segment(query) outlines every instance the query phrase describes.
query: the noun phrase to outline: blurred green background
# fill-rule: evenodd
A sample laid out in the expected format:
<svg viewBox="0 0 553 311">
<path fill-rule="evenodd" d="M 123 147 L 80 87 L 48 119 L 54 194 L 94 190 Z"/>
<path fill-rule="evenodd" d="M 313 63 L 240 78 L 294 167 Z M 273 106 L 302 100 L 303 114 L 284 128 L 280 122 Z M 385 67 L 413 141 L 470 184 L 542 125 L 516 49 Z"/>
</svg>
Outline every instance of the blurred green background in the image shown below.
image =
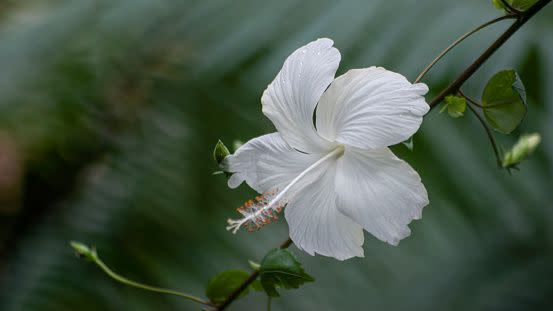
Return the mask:
<svg viewBox="0 0 553 311">
<path fill-rule="evenodd" d="M 134 0 L 99 0 L 3 1 L 0 5 L 0 310 L 199 310 L 201 306 L 176 298 L 149 293 L 116 284 L 93 266 L 75 258 L 67 242 L 73 239 L 96 245 L 102 258 L 117 271 L 134 279 L 203 295 L 208 278 L 228 268 L 248 269 L 247 259 L 257 260 L 288 236 L 286 223 L 273 224 L 256 233 L 231 234 L 225 230 L 226 218 L 237 215 L 234 209 L 254 194 L 245 186 L 231 192 L 223 175 L 213 176 L 212 148 L 219 137 L 229 144 L 235 139 L 246 140 L 274 130 L 272 124 L 261 114 L 260 95 L 293 50 L 319 37 L 332 37 L 343 56 L 338 75 L 349 69 L 379 65 L 413 78 L 438 52 L 462 33 L 500 14 L 489 1 L 375 0 L 326 1 L 304 0 L 259 1 L 192 0 L 188 1 Z M 464 87 L 465 93 L 478 98 L 487 79 L 497 70 L 514 67 L 519 71 L 529 96 L 529 113 L 518 133 L 539 131 L 544 139 L 536 154 L 511 175 L 498 169 L 481 124 L 469 113 L 462 119 L 451 119 L 435 110 L 425 118 L 421 131 L 415 136 L 413 153 L 400 145 L 393 150 L 417 168 L 428 190 L 431 202 L 422 219 L 411 224 L 413 234 L 395 248 L 366 235 L 365 258 L 341 262 L 320 256 L 312 257 L 291 247 L 317 281 L 294 291 L 283 291 L 283 297 L 275 300 L 272 310 L 548 310 L 553 308 L 553 63 L 553 6 L 549 6 L 512 38 Z M 435 68 L 426 80 L 432 89 L 428 99 L 466 67 L 506 26 L 507 21 L 474 36 Z M 263 310 L 267 299 L 256 292 L 234 304 L 230 310 Z M 498 136 L 502 146 L 509 147 L 517 138 Z"/>
</svg>

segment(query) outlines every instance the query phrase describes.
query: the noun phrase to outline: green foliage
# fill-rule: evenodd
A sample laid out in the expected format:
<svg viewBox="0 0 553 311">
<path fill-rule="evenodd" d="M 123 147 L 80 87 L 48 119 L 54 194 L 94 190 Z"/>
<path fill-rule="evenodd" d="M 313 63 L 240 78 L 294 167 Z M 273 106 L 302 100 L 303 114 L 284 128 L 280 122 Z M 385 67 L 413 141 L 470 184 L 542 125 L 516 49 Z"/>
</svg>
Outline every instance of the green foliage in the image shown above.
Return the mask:
<svg viewBox="0 0 553 311">
<path fill-rule="evenodd" d="M 248 279 L 251 273 L 241 270 L 228 270 L 214 276 L 214 277 L 210 279 L 206 287 L 206 295 L 210 301 L 217 304 L 222 302 L 233 292 L 247 279 Z M 238 298 L 241 298 L 248 294 L 250 288 L 246 288 L 240 295 Z"/>
<path fill-rule="evenodd" d="M 526 115 L 527 111 L 526 95 L 524 86 L 517 73 L 513 70 L 504 70 L 495 74 L 488 82 L 483 92 L 482 99 L 482 104 L 485 117 L 492 128 L 501 133 L 508 134 L 518 127 Z"/>
<path fill-rule="evenodd" d="M 517 142 L 509 151 L 505 153 L 502 162 L 502 166 L 508 168 L 513 167 L 524 160 L 535 151 L 541 141 L 541 136 L 537 133 L 533 133 L 531 134 L 526 134 L 522 135 Z"/>
<path fill-rule="evenodd" d="M 458 118 L 464 115 L 466 108 L 467 103 L 465 98 L 451 95 L 446 97 L 444 101 L 444 105 L 440 112 L 441 113 L 447 109 L 447 111 L 450 117 L 454 118 Z"/>
<path fill-rule="evenodd" d="M 286 249 L 273 249 L 265 256 L 261 263 L 260 274 L 261 284 L 268 295 L 272 297 L 276 297 L 280 296 L 276 288 L 283 288 L 288 289 L 297 288 L 307 282 L 312 282 L 315 280 L 304 271 L 300 262 Z"/>
</svg>

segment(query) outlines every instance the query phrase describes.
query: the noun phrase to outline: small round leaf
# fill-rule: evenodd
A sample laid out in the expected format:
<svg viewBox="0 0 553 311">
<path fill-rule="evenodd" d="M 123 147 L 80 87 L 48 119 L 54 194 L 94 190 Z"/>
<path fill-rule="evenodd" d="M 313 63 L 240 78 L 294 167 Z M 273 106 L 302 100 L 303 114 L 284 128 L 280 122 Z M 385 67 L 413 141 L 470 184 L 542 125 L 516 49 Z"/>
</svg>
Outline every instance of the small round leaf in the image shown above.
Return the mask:
<svg viewBox="0 0 553 311">
<path fill-rule="evenodd" d="M 446 110 L 447 109 L 448 114 L 453 118 L 458 118 L 464 115 L 466 108 L 467 103 L 465 98 L 457 96 L 454 96 L 450 95 L 445 98 L 444 102 L 444 106 L 440 112 L 440 113 Z"/>
<path fill-rule="evenodd" d="M 527 109 L 525 90 L 523 84 L 518 75 L 514 70 L 505 70 L 497 73 L 490 79 L 485 88 L 482 97 L 482 101 L 483 111 L 486 119 L 493 129 L 504 134 L 508 134 L 518 127 L 526 115 Z"/>
</svg>

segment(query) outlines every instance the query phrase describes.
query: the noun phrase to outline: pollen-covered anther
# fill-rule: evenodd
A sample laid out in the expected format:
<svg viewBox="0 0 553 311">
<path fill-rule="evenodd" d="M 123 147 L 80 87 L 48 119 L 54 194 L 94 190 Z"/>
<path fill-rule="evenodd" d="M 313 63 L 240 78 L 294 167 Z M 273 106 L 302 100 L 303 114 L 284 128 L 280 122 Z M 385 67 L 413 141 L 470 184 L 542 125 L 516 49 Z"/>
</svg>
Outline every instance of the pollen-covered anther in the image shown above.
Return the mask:
<svg viewBox="0 0 553 311">
<path fill-rule="evenodd" d="M 237 208 L 237 210 L 244 218 L 237 220 L 229 219 L 228 222 L 227 230 L 231 230 L 235 233 L 243 226 L 250 232 L 258 230 L 265 225 L 277 220 L 278 218 L 278 213 L 282 211 L 285 204 L 286 203 L 280 202 L 277 190 L 266 192 L 244 203 L 241 207 Z"/>
</svg>

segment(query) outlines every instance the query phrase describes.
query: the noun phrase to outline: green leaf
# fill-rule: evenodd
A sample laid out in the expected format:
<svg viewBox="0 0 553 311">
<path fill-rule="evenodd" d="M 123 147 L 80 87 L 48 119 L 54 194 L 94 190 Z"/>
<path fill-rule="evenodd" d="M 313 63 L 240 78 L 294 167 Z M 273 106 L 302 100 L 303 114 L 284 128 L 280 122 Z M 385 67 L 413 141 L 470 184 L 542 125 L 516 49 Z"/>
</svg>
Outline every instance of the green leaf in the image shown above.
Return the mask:
<svg viewBox="0 0 553 311">
<path fill-rule="evenodd" d="M 280 293 L 275 289 L 278 287 L 287 289 L 296 288 L 307 282 L 313 282 L 314 278 L 307 274 L 303 269 L 301 264 L 288 250 L 282 249 L 273 249 L 265 256 L 261 263 L 260 272 L 261 285 L 267 294 L 272 297 L 278 297 Z"/>
<path fill-rule="evenodd" d="M 502 161 L 502 166 L 506 168 L 514 167 L 533 153 L 541 141 L 541 136 L 537 133 L 528 134 L 522 135 L 514 146 L 507 152 L 505 154 Z"/>
<path fill-rule="evenodd" d="M 463 116 L 466 109 L 466 104 L 467 106 L 466 100 L 465 98 L 457 96 L 447 96 L 445 99 L 443 108 L 440 111 L 440 113 L 447 109 L 449 115 L 453 118 L 457 118 Z"/>
<path fill-rule="evenodd" d="M 212 278 L 209 281 L 206 288 L 206 295 L 212 303 L 221 303 L 233 292 L 247 279 L 250 277 L 250 273 L 240 270 L 228 270 L 216 275 Z M 246 288 L 241 294 L 238 298 L 245 296 L 248 292 L 250 288 Z"/>
<path fill-rule="evenodd" d="M 490 79 L 485 88 L 482 97 L 482 101 L 483 111 L 487 121 L 496 131 L 506 134 L 508 134 L 518 127 L 526 115 L 527 109 L 525 90 L 523 85 L 517 73 L 513 70 L 505 70 L 497 73 Z"/>
</svg>

